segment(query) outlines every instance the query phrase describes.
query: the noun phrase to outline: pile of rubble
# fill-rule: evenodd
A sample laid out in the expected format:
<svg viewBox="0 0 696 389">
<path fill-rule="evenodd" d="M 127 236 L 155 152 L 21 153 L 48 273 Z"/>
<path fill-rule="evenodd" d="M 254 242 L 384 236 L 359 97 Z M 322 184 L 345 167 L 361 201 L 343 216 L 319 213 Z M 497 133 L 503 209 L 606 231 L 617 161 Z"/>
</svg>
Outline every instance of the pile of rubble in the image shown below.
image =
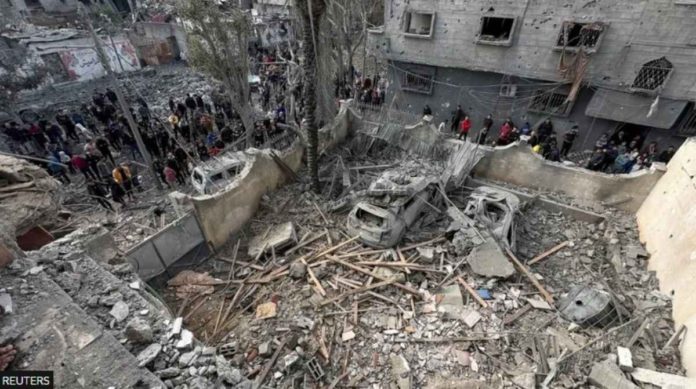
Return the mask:
<svg viewBox="0 0 696 389">
<path fill-rule="evenodd" d="M 26 298 L 42 293 L 35 277 L 47 276 L 69 295 L 71 299 L 108 333 L 118 340 L 130 352 L 137 362 L 137 367 L 151 371 L 168 388 L 207 388 L 224 385 L 242 388 L 251 388 L 251 382 L 245 379 L 240 370 L 233 368 L 221 352 L 214 347 L 206 347 L 194 338 L 192 333 L 182 328 L 182 321 L 173 319 L 164 305 L 156 298 L 151 289 L 133 273 L 129 264 L 100 239 L 93 239 L 108 233 L 98 226 L 87 226 L 36 251 L 29 252 L 26 258 L 18 259 L 13 262 L 3 276 L 9 287 L 1 289 L 0 293 L 14 300 L 14 314 L 20 314 L 27 305 Z M 32 349 L 22 350 L 15 363 L 19 368 L 31 366 L 34 359 L 53 352 L 34 344 Z M 0 339 L 12 338 L 17 331 L 29 332 L 33 330 L 8 326 L 0 334 Z M 15 281 L 21 281 L 18 287 L 12 287 Z M 61 356 L 55 354 L 54 359 L 60 360 Z M 114 377 L 102 377 L 107 380 Z"/>
<path fill-rule="evenodd" d="M 261 209 L 245 233 L 198 270 L 205 290 L 174 282 L 164 294 L 178 308 L 186 326 L 207 342 L 225 348 L 234 366 L 259 385 L 299 387 L 311 383 L 340 387 L 487 387 L 576 387 L 591 384 L 605 388 L 618 387 L 611 382 L 641 382 L 682 374 L 677 348 L 680 332 L 674 333 L 670 297 L 658 292 L 655 276 L 646 270 L 646 253 L 639 242 L 633 219 L 609 210 L 595 223 L 576 221 L 567 214 L 548 211 L 538 202 L 517 200 L 499 189 L 450 192 L 430 200 L 426 211 L 394 248 L 367 248 L 346 227 L 346 214 L 332 213 L 334 201 L 322 208 L 322 197 L 306 192 L 306 183 L 288 185 L 262 201 Z M 378 162 L 353 168 L 340 158 L 323 170 L 327 197 L 338 200 L 363 187 L 357 175 L 365 174 L 368 182 L 390 166 Z"/>
</svg>

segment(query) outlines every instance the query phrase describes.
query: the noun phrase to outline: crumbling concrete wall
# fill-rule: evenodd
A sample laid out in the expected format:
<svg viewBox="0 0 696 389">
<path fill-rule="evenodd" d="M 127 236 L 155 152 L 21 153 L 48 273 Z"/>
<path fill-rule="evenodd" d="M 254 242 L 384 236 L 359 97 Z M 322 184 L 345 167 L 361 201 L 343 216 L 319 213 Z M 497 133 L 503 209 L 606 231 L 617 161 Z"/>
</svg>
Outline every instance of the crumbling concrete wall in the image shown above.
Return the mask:
<svg viewBox="0 0 696 389">
<path fill-rule="evenodd" d="M 262 196 L 283 184 L 287 178 L 280 166 L 274 161 L 271 155 L 272 150 L 262 150 L 250 149 L 246 151 L 249 161 L 238 178 L 227 186 L 224 190 L 212 195 L 193 197 L 192 202 L 203 232 L 210 246 L 215 249 L 219 248 L 227 242 L 231 235 L 241 230 L 248 220 L 252 218 L 258 208 Z M 331 149 L 347 137 L 350 127 L 350 111 L 344 105 L 330 125 L 320 130 L 320 152 Z M 294 171 L 299 171 L 304 153 L 304 147 L 298 139 L 291 147 L 279 156 L 288 167 Z"/>
<path fill-rule="evenodd" d="M 681 348 L 683 364 L 689 376 L 696 378 L 696 301 L 696 247 L 696 138 L 690 138 L 680 148 L 668 165 L 667 171 L 654 187 L 637 213 L 641 241 L 645 243 L 648 251 L 651 255 L 648 269 L 656 271 L 662 291 L 673 296 L 673 315 L 677 325 L 685 324 L 688 329 Z"/>
<path fill-rule="evenodd" d="M 483 147 L 486 154 L 474 169 L 475 176 L 509 183 L 531 189 L 564 193 L 580 201 L 615 203 L 615 207 L 630 212 L 636 212 L 650 192 L 653 187 L 663 174 L 660 169 L 643 170 L 629 174 L 615 175 L 595 172 L 582 168 L 569 166 L 545 160 L 537 154 L 532 153 L 530 147 L 524 142 L 495 148 Z"/>
<path fill-rule="evenodd" d="M 174 59 L 178 56 L 182 59 L 187 59 L 188 49 L 186 42 L 186 36 L 183 27 L 175 23 L 161 23 L 137 22 L 128 36 L 131 42 L 137 49 L 139 58 L 149 64 L 153 65 L 167 63 Z"/>
</svg>

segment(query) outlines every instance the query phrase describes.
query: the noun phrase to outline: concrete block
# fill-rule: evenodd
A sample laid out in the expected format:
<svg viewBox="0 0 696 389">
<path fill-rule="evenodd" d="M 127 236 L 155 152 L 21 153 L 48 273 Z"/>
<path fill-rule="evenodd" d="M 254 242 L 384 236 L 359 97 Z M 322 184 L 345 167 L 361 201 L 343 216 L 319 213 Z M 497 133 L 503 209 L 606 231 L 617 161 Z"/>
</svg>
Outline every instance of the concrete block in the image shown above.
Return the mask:
<svg viewBox="0 0 696 389">
<path fill-rule="evenodd" d="M 632 355 L 630 349 L 623 347 L 618 346 L 617 349 L 618 361 L 620 369 L 627 372 L 633 371 L 634 368 L 632 359 Z"/>
<path fill-rule="evenodd" d="M 602 389 L 638 389 L 639 387 L 633 384 L 630 380 L 625 377 L 623 372 L 618 367 L 615 363 L 609 360 L 605 360 L 605 361 L 597 363 L 593 366 L 588 379 L 590 383 Z"/>
</svg>

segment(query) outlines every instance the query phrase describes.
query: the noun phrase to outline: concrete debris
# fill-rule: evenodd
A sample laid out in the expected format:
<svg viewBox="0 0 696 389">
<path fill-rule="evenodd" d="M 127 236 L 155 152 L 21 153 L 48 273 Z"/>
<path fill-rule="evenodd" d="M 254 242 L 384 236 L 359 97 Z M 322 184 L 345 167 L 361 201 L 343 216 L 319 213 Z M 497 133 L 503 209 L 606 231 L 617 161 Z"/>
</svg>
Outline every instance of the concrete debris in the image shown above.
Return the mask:
<svg viewBox="0 0 696 389">
<path fill-rule="evenodd" d="M 181 332 L 181 336 L 180 340 L 176 343 L 175 347 L 178 349 L 186 349 L 191 347 L 193 343 L 193 334 L 190 330 L 183 329 Z"/>
<path fill-rule="evenodd" d="M 407 361 L 403 356 L 404 355 L 399 354 L 399 355 L 390 355 L 392 376 L 397 385 L 399 389 L 411 389 L 411 370 Z"/>
<path fill-rule="evenodd" d="M 168 338 L 179 335 L 181 333 L 183 322 L 183 318 L 181 317 L 177 317 L 174 321 L 171 328 L 169 333 Z"/>
<path fill-rule="evenodd" d="M 283 365 L 285 370 L 288 371 L 300 360 L 300 356 L 298 352 L 297 351 L 293 351 L 283 357 Z"/>
<path fill-rule="evenodd" d="M 126 336 L 130 342 L 137 344 L 141 344 L 148 343 L 152 342 L 153 338 L 153 331 L 149 323 L 141 318 L 133 318 L 127 323 L 125 331 Z"/>
<path fill-rule="evenodd" d="M 277 314 L 277 304 L 273 302 L 267 302 L 269 303 L 264 303 L 257 306 L 256 313 L 256 319 L 266 319 L 275 317 Z"/>
<path fill-rule="evenodd" d="M 507 278 L 515 274 L 515 269 L 503 252 L 497 242 L 490 235 L 483 244 L 474 248 L 468 258 L 468 262 L 474 272 L 479 275 L 489 277 Z"/>
<path fill-rule="evenodd" d="M 347 342 L 355 338 L 356 336 L 355 332 L 351 330 L 352 331 L 349 331 L 343 332 L 342 336 L 342 340 L 343 342 Z"/>
<path fill-rule="evenodd" d="M 117 322 L 121 322 L 123 321 L 128 317 L 129 313 L 129 305 L 122 301 L 118 301 L 112 308 L 110 312 L 108 313 L 115 318 Z"/>
<path fill-rule="evenodd" d="M 536 297 L 532 297 L 534 298 L 528 298 L 526 299 L 529 304 L 534 308 L 536 309 L 547 310 L 553 310 L 554 308 L 547 302 Z"/>
<path fill-rule="evenodd" d="M 140 281 L 136 281 L 129 284 L 129 287 L 134 290 L 140 290 L 141 286 L 141 285 Z"/>
<path fill-rule="evenodd" d="M 190 366 L 200 354 L 199 350 L 195 349 L 195 350 L 181 354 L 178 361 L 179 368 L 184 368 Z"/>
<path fill-rule="evenodd" d="M 282 250 L 282 249 L 294 243 L 297 243 L 297 237 L 293 222 L 288 222 L 271 228 L 266 234 L 254 236 L 249 244 L 248 253 L 250 257 L 257 258 L 261 253 L 274 251 L 279 254 Z"/>
<path fill-rule="evenodd" d="M 470 328 L 473 328 L 482 318 L 481 314 L 478 311 L 474 310 L 468 310 L 463 316 L 462 320 L 463 320 L 466 325 Z"/>
<path fill-rule="evenodd" d="M 634 368 L 633 364 L 633 360 L 631 352 L 629 348 L 619 346 L 617 349 L 618 362 L 620 369 L 627 372 L 631 372 Z"/>
<path fill-rule="evenodd" d="M 239 370 L 232 367 L 226 359 L 223 356 L 219 355 L 215 357 L 215 365 L 217 372 L 218 376 L 222 378 L 225 382 L 231 385 L 238 385 L 247 380 L 245 378 Z"/>
<path fill-rule="evenodd" d="M 292 278 L 295 279 L 301 279 L 305 278 L 307 273 L 307 269 L 306 265 L 299 261 L 296 261 L 291 264 L 289 269 L 290 273 L 289 273 Z"/>
<path fill-rule="evenodd" d="M 614 362 L 610 360 L 607 360 L 594 364 L 587 381 L 601 389 L 637 389 L 639 388 L 623 375 L 624 374 Z"/>
<path fill-rule="evenodd" d="M 667 389 L 687 389 L 696 387 L 696 379 L 672 374 L 664 373 L 642 368 L 634 368 L 636 369 L 630 373 L 634 380 Z"/>
<path fill-rule="evenodd" d="M 138 354 L 137 358 L 139 365 L 139 367 L 143 367 L 147 365 L 155 359 L 159 354 L 162 350 L 162 345 L 158 343 L 153 343 L 146 348 Z"/>
<path fill-rule="evenodd" d="M 516 375 L 511 378 L 512 383 L 516 385 L 522 389 L 536 389 L 536 375 L 533 373 L 524 373 L 522 374 Z"/>
<path fill-rule="evenodd" d="M 9 314 L 13 313 L 13 306 L 11 297 L 9 293 L 0 293 L 0 314 Z"/>
<path fill-rule="evenodd" d="M 265 342 L 261 343 L 258 348 L 258 352 L 259 356 L 264 357 L 268 357 L 272 355 L 272 352 L 270 340 Z"/>
</svg>

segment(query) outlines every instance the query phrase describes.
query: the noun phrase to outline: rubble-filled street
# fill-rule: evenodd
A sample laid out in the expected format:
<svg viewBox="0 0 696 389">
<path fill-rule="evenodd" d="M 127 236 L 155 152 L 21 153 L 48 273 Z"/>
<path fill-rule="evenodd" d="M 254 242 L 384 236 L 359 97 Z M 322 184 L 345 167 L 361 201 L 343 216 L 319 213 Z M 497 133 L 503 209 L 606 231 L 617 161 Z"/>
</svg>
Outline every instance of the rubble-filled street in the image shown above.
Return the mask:
<svg viewBox="0 0 696 389">
<path fill-rule="evenodd" d="M 0 7 L 0 388 L 191 389 L 310 389 L 357 388 L 382 389 L 660 389 L 696 389 L 696 344 L 693 337 L 696 242 L 696 106 L 690 78 L 696 48 L 684 41 L 696 16 L 686 0 L 660 5 L 613 0 L 492 4 L 488 2 L 344 0 L 243 1 L 165 0 L 91 2 L 19 0 Z"/>
</svg>

